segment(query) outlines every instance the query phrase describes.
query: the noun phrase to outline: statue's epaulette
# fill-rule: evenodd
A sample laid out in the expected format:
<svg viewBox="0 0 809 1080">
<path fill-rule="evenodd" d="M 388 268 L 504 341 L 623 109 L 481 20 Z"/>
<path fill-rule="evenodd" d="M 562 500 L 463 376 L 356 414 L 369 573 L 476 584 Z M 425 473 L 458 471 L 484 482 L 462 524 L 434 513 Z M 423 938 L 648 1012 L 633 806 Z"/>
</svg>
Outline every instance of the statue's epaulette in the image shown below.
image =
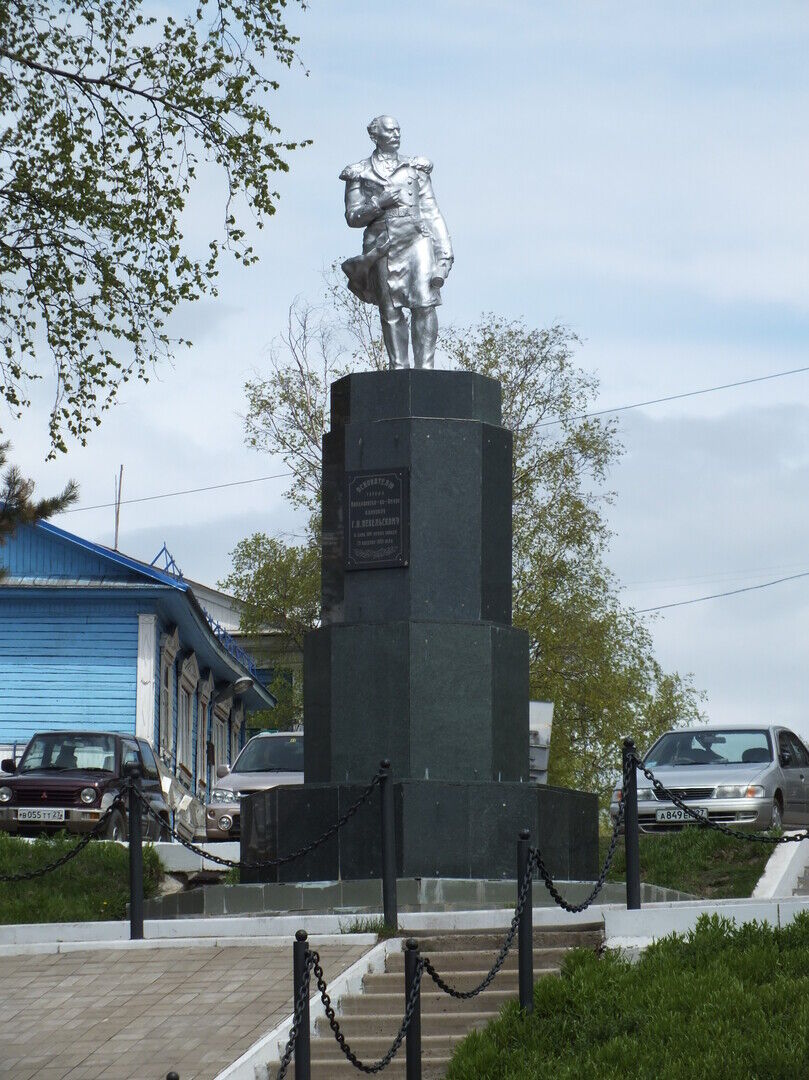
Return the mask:
<svg viewBox="0 0 809 1080">
<path fill-rule="evenodd" d="M 426 157 L 417 156 L 409 158 L 409 164 L 415 168 L 421 170 L 429 175 L 433 168 L 433 163 Z"/>
<path fill-rule="evenodd" d="M 339 178 L 344 181 L 354 180 L 359 178 L 363 171 L 364 165 L 364 161 L 348 165 L 342 170 Z"/>
</svg>

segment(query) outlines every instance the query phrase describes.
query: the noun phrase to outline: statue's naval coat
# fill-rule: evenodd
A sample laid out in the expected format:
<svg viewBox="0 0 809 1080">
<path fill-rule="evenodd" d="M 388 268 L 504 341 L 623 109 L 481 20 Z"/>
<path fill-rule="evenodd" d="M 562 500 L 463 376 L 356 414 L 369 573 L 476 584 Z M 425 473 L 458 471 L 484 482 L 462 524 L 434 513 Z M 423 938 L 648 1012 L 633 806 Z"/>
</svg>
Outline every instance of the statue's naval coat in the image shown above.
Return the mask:
<svg viewBox="0 0 809 1080">
<path fill-rule="evenodd" d="M 453 262 L 453 252 L 447 227 L 436 202 L 430 179 L 433 164 L 424 157 L 402 157 L 388 178 L 378 172 L 372 155 L 363 161 L 347 166 L 339 176 L 346 182 L 345 215 L 350 227 L 365 228 L 362 256 L 346 260 L 342 265 L 352 292 L 366 302 L 387 307 L 424 308 L 441 304 L 440 285 L 432 284 L 435 278 L 445 279 Z M 400 205 L 381 209 L 376 199 L 383 191 L 395 187 L 400 193 Z"/>
</svg>

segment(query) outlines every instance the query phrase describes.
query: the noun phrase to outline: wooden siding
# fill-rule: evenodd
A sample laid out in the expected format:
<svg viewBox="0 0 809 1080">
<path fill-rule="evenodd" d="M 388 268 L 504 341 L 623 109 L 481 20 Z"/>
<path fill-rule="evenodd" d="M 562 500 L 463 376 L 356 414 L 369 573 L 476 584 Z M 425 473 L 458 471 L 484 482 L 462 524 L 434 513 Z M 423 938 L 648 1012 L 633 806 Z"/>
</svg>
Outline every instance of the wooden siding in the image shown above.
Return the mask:
<svg viewBox="0 0 809 1080">
<path fill-rule="evenodd" d="M 23 599 L 0 596 L 0 743 L 25 742 L 36 730 L 80 728 L 135 733 L 138 623 L 137 601 L 101 601 L 97 598 L 81 598 L 68 602 L 28 595 Z"/>
<path fill-rule="evenodd" d="M 12 578 L 49 579 L 90 579 L 96 581 L 134 581 L 143 579 L 127 568 L 59 537 L 29 526 L 21 526 L 0 548 L 0 564 Z"/>
</svg>

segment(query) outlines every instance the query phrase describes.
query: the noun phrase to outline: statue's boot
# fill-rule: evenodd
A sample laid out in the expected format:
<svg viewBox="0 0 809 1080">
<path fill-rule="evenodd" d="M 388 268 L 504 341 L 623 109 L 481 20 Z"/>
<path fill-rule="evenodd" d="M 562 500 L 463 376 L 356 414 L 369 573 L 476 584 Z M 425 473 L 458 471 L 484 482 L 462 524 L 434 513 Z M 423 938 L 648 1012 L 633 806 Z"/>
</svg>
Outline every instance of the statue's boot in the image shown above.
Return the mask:
<svg viewBox="0 0 809 1080">
<path fill-rule="evenodd" d="M 438 319 L 435 307 L 413 309 L 411 315 L 414 362 L 415 368 L 433 368 L 438 335 Z"/>
<path fill-rule="evenodd" d="M 408 325 L 404 315 L 400 309 L 395 319 L 381 316 L 382 332 L 392 369 L 408 368 Z"/>
</svg>

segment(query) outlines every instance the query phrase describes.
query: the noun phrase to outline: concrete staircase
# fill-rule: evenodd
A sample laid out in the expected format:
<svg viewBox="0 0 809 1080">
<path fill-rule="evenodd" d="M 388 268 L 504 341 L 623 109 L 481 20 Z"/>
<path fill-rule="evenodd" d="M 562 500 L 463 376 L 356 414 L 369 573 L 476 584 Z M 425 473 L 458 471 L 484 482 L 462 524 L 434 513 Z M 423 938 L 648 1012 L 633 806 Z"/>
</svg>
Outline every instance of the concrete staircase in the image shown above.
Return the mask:
<svg viewBox="0 0 809 1080">
<path fill-rule="evenodd" d="M 423 1080 L 435 1080 L 444 1076 L 455 1046 L 472 1030 L 481 1028 L 498 1015 L 501 1006 L 518 994 L 517 946 L 516 939 L 503 967 L 487 991 L 468 1001 L 456 1000 L 440 991 L 427 974 L 423 978 L 421 996 Z M 362 994 L 345 997 L 339 1002 L 338 1019 L 349 1045 L 363 1062 L 372 1063 L 386 1053 L 402 1021 L 405 1007 L 403 952 L 395 952 L 388 959 L 385 973 L 366 975 Z M 505 937 L 505 930 L 411 934 L 419 941 L 421 955 L 429 956 L 439 973 L 452 985 L 465 990 L 478 984 L 491 967 Z M 561 928 L 544 928 L 534 930 L 534 978 L 557 974 L 564 954 L 573 947 L 598 948 L 603 938 L 600 922 Z M 312 1080 L 320 1080 L 361 1075 L 342 1055 L 319 1003 L 311 1012 L 317 1019 L 311 1046 Z M 405 1043 L 382 1074 L 386 1080 L 405 1077 Z M 268 1066 L 268 1080 L 275 1080 L 278 1064 Z M 291 1065 L 287 1076 L 294 1077 L 294 1069 Z"/>
</svg>

